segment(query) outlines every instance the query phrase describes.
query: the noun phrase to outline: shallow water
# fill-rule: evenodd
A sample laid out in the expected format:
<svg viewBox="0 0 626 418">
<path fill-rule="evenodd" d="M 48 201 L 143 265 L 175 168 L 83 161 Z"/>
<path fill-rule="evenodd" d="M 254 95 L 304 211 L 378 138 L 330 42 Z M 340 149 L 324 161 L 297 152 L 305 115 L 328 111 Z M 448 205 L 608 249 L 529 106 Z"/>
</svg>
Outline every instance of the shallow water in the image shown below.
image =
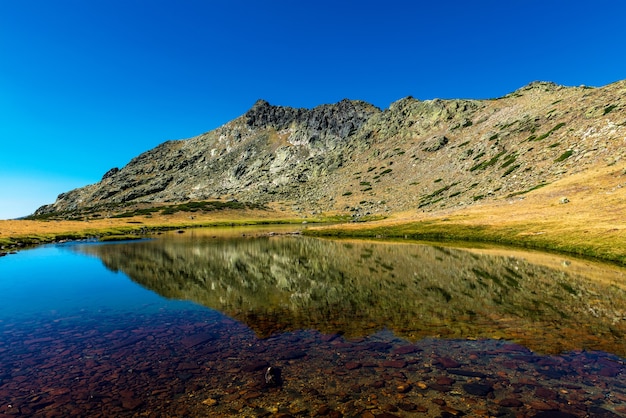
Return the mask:
<svg viewBox="0 0 626 418">
<path fill-rule="evenodd" d="M 41 247 L 0 258 L 0 416 L 149 416 L 186 416 L 503 416 L 520 417 L 543 416 L 626 416 L 626 277 L 624 269 L 564 257 L 499 249 L 465 249 L 409 243 L 324 240 L 292 235 L 268 234 L 269 230 L 228 228 L 166 234 L 152 240 L 109 244 L 77 243 Z"/>
</svg>

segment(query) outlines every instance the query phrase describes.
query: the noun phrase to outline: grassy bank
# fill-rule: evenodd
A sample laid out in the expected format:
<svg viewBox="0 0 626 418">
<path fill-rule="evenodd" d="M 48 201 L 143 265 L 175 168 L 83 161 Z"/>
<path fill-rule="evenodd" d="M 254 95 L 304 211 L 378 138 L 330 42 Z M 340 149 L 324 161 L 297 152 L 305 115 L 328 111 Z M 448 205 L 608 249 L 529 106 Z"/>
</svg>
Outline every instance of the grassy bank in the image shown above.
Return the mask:
<svg viewBox="0 0 626 418">
<path fill-rule="evenodd" d="M 403 238 L 420 240 L 485 242 L 527 248 L 546 250 L 599 259 L 626 265 L 626 168 L 607 167 L 603 169 L 580 173 L 520 196 L 515 196 L 474 204 L 451 210 L 427 213 L 419 210 L 397 214 L 383 221 L 354 225 L 346 225 L 309 229 L 306 234 L 331 237 L 358 237 Z"/>
<path fill-rule="evenodd" d="M 552 251 L 599 259 L 626 265 L 626 165 L 619 167 L 610 166 L 569 176 L 565 179 L 525 193 L 495 200 L 480 201 L 453 209 L 425 212 L 420 208 L 374 221 L 310 227 L 305 233 L 316 236 L 337 237 L 397 238 L 419 240 L 485 242 L 503 245 Z M 200 227 L 255 225 L 338 222 L 347 221 L 351 215 L 323 216 L 306 219 L 297 214 L 271 208 L 238 210 L 227 208 L 222 210 L 196 211 L 197 207 L 181 208 L 195 211 L 125 213 L 123 217 L 112 217 L 104 219 L 0 221 L 0 246 L 6 251 L 16 247 L 58 241 L 91 238 L 107 239 L 130 238 L 167 230 Z"/>
<path fill-rule="evenodd" d="M 345 220 L 339 217 L 308 219 L 311 226 L 303 232 L 308 235 L 324 237 L 351 238 L 407 239 L 426 241 L 459 241 L 488 243 L 565 253 L 580 256 L 589 257 L 626 265 L 626 242 L 625 229 L 614 225 L 605 225 L 596 218 L 596 223 L 583 223 L 567 217 L 552 216 L 532 221 L 528 220 L 515 221 L 515 217 L 497 215 L 497 208 L 491 207 L 489 216 L 466 212 L 449 216 L 407 217 L 405 213 L 382 221 L 315 226 L 315 223 L 333 222 Z M 190 218 L 183 215 L 175 218 L 152 218 L 138 217 L 93 221 L 0 221 L 0 246 L 4 251 L 41 244 L 69 240 L 98 239 L 104 241 L 139 238 L 159 232 L 186 228 L 295 224 L 303 223 L 303 219 L 294 217 L 262 216 L 258 213 L 235 213 Z M 489 219 L 489 224 L 483 221 Z"/>
<path fill-rule="evenodd" d="M 603 260 L 626 266 L 626 240 L 621 235 L 599 234 L 592 234 L 569 230 L 565 228 L 556 231 L 548 232 L 545 224 L 517 226 L 466 224 L 443 219 L 435 220 L 412 222 L 393 225 L 361 225 L 357 228 L 351 227 L 340 227 L 308 229 L 303 233 L 313 236 L 343 238 L 356 238 L 407 239 L 424 241 L 451 242 L 465 241 L 479 243 L 488 243 L 569 254 Z"/>
<path fill-rule="evenodd" d="M 292 213 L 286 213 L 269 210 L 235 210 L 230 209 L 206 213 L 180 211 L 174 214 L 159 215 L 155 214 L 114 217 L 105 219 L 65 220 L 10 220 L 0 221 L 0 247 L 4 251 L 47 243 L 71 240 L 96 239 L 109 241 L 120 239 L 129 239 L 146 236 L 163 231 L 191 228 L 283 224 L 300 224 L 304 221 L 311 222 L 325 222 L 337 220 L 337 218 L 321 218 L 303 219 Z"/>
</svg>

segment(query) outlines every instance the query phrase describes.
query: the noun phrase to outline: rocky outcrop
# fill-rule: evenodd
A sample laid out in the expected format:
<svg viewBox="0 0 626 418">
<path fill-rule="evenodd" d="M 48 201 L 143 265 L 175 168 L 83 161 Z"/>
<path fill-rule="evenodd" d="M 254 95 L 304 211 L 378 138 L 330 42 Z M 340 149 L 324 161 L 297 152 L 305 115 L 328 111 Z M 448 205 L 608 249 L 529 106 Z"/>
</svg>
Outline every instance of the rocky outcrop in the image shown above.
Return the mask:
<svg viewBox="0 0 626 418">
<path fill-rule="evenodd" d="M 55 203 L 38 208 L 37 215 L 115 208 L 119 204 L 149 204 L 230 198 L 257 203 L 274 202 L 289 210 L 349 212 L 356 216 L 399 210 L 432 210 L 476 204 L 482 200 L 514 196 L 598 164 L 614 164 L 626 155 L 626 82 L 622 81 L 602 88 L 564 87 L 551 83 L 535 82 L 499 99 L 487 100 L 419 100 L 409 97 L 399 100 L 383 111 L 365 102 L 348 100 L 308 109 L 274 106 L 261 99 L 245 114 L 217 129 L 187 140 L 169 141 L 136 157 L 123 168 L 109 170 L 98 183 L 61 194 Z"/>
</svg>

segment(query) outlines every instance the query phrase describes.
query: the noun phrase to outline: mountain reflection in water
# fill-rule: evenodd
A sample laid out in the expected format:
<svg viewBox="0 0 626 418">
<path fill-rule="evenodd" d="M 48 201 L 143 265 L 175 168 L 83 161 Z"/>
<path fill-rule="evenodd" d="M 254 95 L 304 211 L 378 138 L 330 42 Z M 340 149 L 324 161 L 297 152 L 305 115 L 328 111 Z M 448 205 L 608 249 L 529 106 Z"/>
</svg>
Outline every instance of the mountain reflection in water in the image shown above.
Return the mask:
<svg viewBox="0 0 626 418">
<path fill-rule="evenodd" d="M 624 337 L 626 333 L 626 282 L 622 271 L 611 269 L 603 279 L 577 272 L 566 264 L 560 268 L 532 263 L 521 257 L 489 255 L 463 249 L 415 244 L 325 240 L 300 236 L 213 236 L 212 232 L 191 231 L 186 234 L 139 242 L 77 246 L 78 251 L 99 257 L 108 269 L 125 272 L 132 280 L 168 298 L 189 300 L 220 311 L 243 322 L 262 338 L 283 330 L 315 329 L 327 334 L 340 332 L 352 337 L 369 335 L 381 329 L 391 329 L 397 335 L 414 341 L 429 336 L 444 338 L 500 338 L 518 342 L 537 352 L 556 353 L 579 349 L 599 350 L 626 356 Z"/>
</svg>

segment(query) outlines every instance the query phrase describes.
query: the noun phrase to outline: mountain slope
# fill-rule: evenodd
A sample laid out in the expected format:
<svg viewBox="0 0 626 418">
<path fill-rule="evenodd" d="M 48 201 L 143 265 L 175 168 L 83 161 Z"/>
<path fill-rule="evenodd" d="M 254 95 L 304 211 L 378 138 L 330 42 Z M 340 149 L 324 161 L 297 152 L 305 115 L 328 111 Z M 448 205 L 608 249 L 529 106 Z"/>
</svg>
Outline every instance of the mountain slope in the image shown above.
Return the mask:
<svg viewBox="0 0 626 418">
<path fill-rule="evenodd" d="M 355 216 L 412 210 L 428 211 L 472 205 L 476 202 L 520 194 L 590 168 L 616 164 L 626 154 L 626 80 L 600 88 L 566 87 L 537 81 L 504 97 L 491 100 L 437 100 L 421 101 L 411 98 L 400 99 L 384 111 L 364 102 L 347 100 L 310 109 L 292 109 L 258 101 L 247 113 L 215 130 L 187 140 L 169 141 L 138 156 L 121 169 L 110 169 L 99 183 L 61 194 L 55 203 L 41 207 L 35 215 L 106 209 L 116 211 L 122 205 L 151 205 L 215 199 L 231 199 L 262 204 L 273 203 L 285 209 L 303 212 L 349 212 Z"/>
</svg>

